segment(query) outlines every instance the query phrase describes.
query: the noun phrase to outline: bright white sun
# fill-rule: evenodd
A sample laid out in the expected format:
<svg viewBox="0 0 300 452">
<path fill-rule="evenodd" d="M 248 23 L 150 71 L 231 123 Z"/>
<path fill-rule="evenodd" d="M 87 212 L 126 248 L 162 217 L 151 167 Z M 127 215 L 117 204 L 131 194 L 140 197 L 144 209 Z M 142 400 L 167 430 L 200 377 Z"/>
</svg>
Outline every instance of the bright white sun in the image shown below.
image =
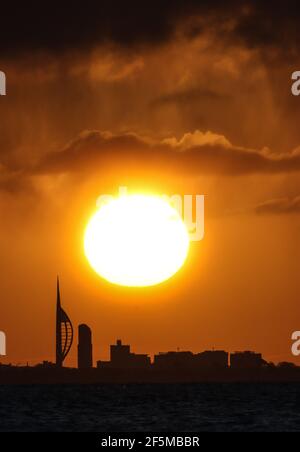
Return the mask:
<svg viewBox="0 0 300 452">
<path fill-rule="evenodd" d="M 112 200 L 101 206 L 91 219 L 85 231 L 84 243 L 85 253 L 90 264 L 96 273 L 111 283 L 131 287 L 140 287 L 156 285 L 172 277 L 183 265 L 187 257 L 189 249 L 189 237 L 187 229 L 177 210 L 166 201 L 158 196 L 136 195 L 127 195 Z"/>
</svg>

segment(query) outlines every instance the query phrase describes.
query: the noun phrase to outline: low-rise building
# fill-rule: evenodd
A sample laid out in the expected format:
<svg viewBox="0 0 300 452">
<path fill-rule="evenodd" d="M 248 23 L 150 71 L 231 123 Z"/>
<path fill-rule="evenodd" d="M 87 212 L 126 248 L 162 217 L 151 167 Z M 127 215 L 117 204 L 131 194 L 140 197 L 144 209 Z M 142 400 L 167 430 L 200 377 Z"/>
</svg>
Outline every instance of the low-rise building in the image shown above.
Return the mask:
<svg viewBox="0 0 300 452">
<path fill-rule="evenodd" d="M 260 368 L 264 366 L 266 362 L 263 359 L 261 354 L 249 351 L 244 351 L 246 352 L 236 352 L 230 355 L 230 364 L 232 369 L 256 369 Z"/>
</svg>

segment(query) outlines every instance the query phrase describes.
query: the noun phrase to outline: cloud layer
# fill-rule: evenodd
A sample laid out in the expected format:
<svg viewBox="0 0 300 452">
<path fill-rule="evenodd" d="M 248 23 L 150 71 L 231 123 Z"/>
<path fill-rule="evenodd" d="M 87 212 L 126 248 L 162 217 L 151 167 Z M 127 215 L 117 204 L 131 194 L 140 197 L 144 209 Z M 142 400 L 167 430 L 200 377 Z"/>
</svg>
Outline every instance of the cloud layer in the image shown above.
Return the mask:
<svg viewBox="0 0 300 452">
<path fill-rule="evenodd" d="M 292 198 L 282 198 L 270 200 L 260 204 L 256 208 L 256 214 L 272 214 L 276 215 L 289 214 L 300 214 L 300 196 Z"/>
<path fill-rule="evenodd" d="M 184 135 L 182 139 L 171 138 L 160 141 L 156 141 L 133 134 L 113 134 L 108 132 L 90 131 L 83 133 L 59 152 L 48 154 L 38 166 L 37 171 L 54 173 L 77 172 L 85 169 L 94 170 L 104 169 L 112 164 L 116 167 L 125 165 L 129 167 L 134 164 L 142 165 L 146 168 L 159 168 L 165 171 L 178 171 L 183 174 L 197 176 L 205 174 L 235 176 L 250 174 L 265 174 L 288 173 L 300 171 L 300 150 L 280 155 L 276 155 L 267 150 L 252 150 L 232 145 L 225 137 L 210 132 L 204 133 L 198 131 Z"/>
</svg>

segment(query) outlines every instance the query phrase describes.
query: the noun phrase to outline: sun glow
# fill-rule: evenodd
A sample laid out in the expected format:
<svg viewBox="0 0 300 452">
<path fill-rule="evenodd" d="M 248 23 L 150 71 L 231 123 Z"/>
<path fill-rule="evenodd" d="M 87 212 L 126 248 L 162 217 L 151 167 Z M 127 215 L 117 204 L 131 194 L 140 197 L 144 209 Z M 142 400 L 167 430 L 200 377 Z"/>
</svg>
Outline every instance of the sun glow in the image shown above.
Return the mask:
<svg viewBox="0 0 300 452">
<path fill-rule="evenodd" d="M 189 249 L 189 237 L 187 229 L 177 210 L 171 206 L 168 202 L 157 196 L 137 195 L 127 195 L 113 199 L 100 207 L 91 219 L 85 231 L 84 246 L 86 256 L 93 269 L 102 277 L 111 283 L 131 287 L 140 287 L 156 285 L 172 277 L 183 265 L 187 257 Z"/>
</svg>

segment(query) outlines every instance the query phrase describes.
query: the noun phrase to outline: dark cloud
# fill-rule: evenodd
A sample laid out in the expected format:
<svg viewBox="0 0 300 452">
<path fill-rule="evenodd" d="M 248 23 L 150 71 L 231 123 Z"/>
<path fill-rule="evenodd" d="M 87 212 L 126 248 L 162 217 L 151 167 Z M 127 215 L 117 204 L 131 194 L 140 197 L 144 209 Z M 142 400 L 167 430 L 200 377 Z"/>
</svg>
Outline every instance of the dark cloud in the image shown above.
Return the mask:
<svg viewBox="0 0 300 452">
<path fill-rule="evenodd" d="M 56 54 L 68 50 L 76 51 L 87 50 L 102 43 L 113 43 L 122 47 L 134 47 L 142 45 L 157 45 L 170 39 L 178 28 L 184 29 L 187 37 L 191 38 L 200 34 L 207 29 L 212 30 L 223 39 L 239 39 L 248 47 L 277 47 L 289 54 L 299 48 L 299 23 L 300 13 L 297 0 L 278 1 L 270 6 L 269 0 L 229 0 L 225 2 L 220 0 L 166 0 L 162 2 L 129 0 L 125 2 L 115 0 L 87 1 L 83 4 L 79 3 L 56 3 L 48 1 L 41 2 L 7 2 L 1 5 L 1 15 L 3 19 L 0 30 L 0 52 L 2 57 L 31 52 L 42 51 Z"/>
<path fill-rule="evenodd" d="M 0 30 L 0 53 L 9 55 L 25 51 L 43 51 L 57 53 L 66 50 L 78 50 L 87 49 L 99 44 L 111 42 L 123 47 L 150 43 L 154 44 L 163 42 L 170 38 L 178 21 L 183 19 L 199 9 L 199 2 L 192 0 L 165 0 L 161 2 L 120 1 L 112 0 L 87 1 L 83 3 L 56 3 L 47 1 L 41 2 L 8 2 L 1 6 L 1 16 L 5 18 Z"/>
<path fill-rule="evenodd" d="M 151 106 L 156 107 L 160 107 L 164 105 L 173 104 L 182 104 L 205 101 L 211 101 L 228 100 L 229 96 L 225 94 L 222 94 L 216 91 L 202 88 L 196 88 L 192 88 L 173 92 L 160 97 L 152 102 Z"/>
<path fill-rule="evenodd" d="M 296 58 L 299 47 L 299 41 L 300 33 L 298 24 L 300 17 L 299 2 L 295 0 L 289 0 L 285 1 L 279 0 L 271 5 L 269 1 L 265 0 L 258 0 L 251 2 L 247 2 L 248 8 L 244 9 L 245 13 L 241 15 L 234 29 L 235 36 L 240 37 L 247 46 L 251 48 L 263 48 L 277 50 L 283 55 L 290 58 L 293 56 Z"/>
<path fill-rule="evenodd" d="M 296 151 L 284 155 L 276 156 L 267 151 L 251 150 L 231 145 L 224 137 L 209 133 L 203 134 L 199 132 L 185 135 L 182 140 L 178 141 L 174 138 L 158 142 L 143 138 L 135 134 L 122 134 L 118 135 L 95 131 L 83 133 L 60 152 L 48 154 L 39 165 L 36 171 L 45 173 L 50 172 L 58 173 L 87 171 L 103 171 L 110 166 L 115 169 L 124 168 L 128 169 L 137 166 L 141 172 L 151 169 L 165 171 L 175 171 L 190 175 L 213 174 L 235 176 L 249 174 L 270 174 L 296 172 L 300 172 L 300 153 Z"/>
<path fill-rule="evenodd" d="M 276 215 L 289 214 L 300 214 L 300 196 L 293 198 L 283 198 L 270 200 L 265 202 L 261 204 L 256 207 L 256 214 L 272 214 Z"/>
</svg>

